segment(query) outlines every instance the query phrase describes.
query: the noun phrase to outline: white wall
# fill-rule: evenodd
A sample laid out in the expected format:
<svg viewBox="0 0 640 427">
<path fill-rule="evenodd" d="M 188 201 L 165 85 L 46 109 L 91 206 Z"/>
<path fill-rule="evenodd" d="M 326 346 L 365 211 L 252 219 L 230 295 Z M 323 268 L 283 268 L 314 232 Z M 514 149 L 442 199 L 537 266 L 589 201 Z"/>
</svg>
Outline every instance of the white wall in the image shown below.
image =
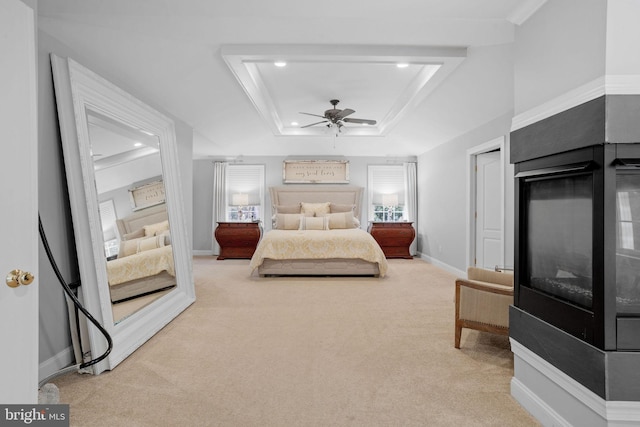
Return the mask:
<svg viewBox="0 0 640 427">
<path fill-rule="evenodd" d="M 462 78 L 468 74 L 455 74 L 450 77 L 467 91 L 478 90 L 482 93 L 481 102 L 474 96 L 471 101 L 461 96 L 458 90 L 449 86 L 435 91 L 434 96 L 440 99 L 456 98 L 461 107 L 455 110 L 461 116 L 472 110 L 489 110 L 493 113 L 492 120 L 477 123 L 476 128 L 466 134 L 454 136 L 444 143 L 418 156 L 418 251 L 427 259 L 455 273 L 465 273 L 467 266 L 467 227 L 468 223 L 467 202 L 467 150 L 501 137 L 507 137 L 505 155 L 508 160 L 508 139 L 513 113 L 513 99 L 514 81 L 513 68 L 514 48 L 512 44 L 478 47 L 469 51 L 469 57 L 479 59 L 466 65 L 473 69 L 475 87 L 468 87 L 469 83 Z M 505 264 L 510 267 L 513 263 L 513 169 L 508 165 L 505 175 L 505 195 L 507 208 L 505 212 Z M 433 116 L 427 115 L 424 121 L 434 121 Z"/>
<path fill-rule="evenodd" d="M 608 1 L 607 11 L 606 46 L 606 75 L 640 75 L 640 56 L 638 53 L 638 45 L 640 41 L 640 25 L 638 25 L 638 19 L 640 16 L 640 1 L 636 0 L 616 0 L 612 1 Z"/>
<path fill-rule="evenodd" d="M 490 141 L 498 137 L 508 135 L 511 123 L 511 114 L 506 114 L 468 133 L 423 154 L 418 157 L 418 213 L 419 217 L 418 238 L 418 251 L 426 258 L 452 272 L 458 273 L 465 272 L 467 267 L 467 224 L 468 220 L 467 205 L 467 150 Z M 505 205 L 511 208 L 505 212 L 505 265 L 513 266 L 513 168 L 508 166 L 505 176 Z"/>
<path fill-rule="evenodd" d="M 211 253 L 214 229 L 212 216 L 213 188 L 213 163 L 215 159 L 199 159 L 193 161 L 194 221 L 194 253 L 199 254 Z M 299 157 L 291 156 L 264 156 L 257 157 L 243 156 L 238 160 L 245 164 L 261 164 L 265 165 L 266 174 L 265 185 L 267 187 L 282 185 L 282 169 L 284 160 L 349 160 L 350 184 L 367 188 L 367 169 L 370 164 L 380 165 L 385 164 L 400 164 L 404 162 L 416 162 L 416 157 L 348 157 L 324 156 L 320 157 L 312 156 Z M 265 212 L 272 212 L 268 192 L 265 196 Z M 366 228 L 366 208 L 361 219 L 363 228 Z M 262 219 L 265 230 L 270 229 L 270 221 Z M 362 197 L 366 199 L 366 192 Z"/>
<path fill-rule="evenodd" d="M 552 0 L 546 2 L 534 15 L 522 25 L 516 28 L 514 76 L 515 97 L 514 102 L 514 111 L 516 115 L 520 114 L 605 75 L 605 45 L 607 6 L 607 0 Z"/>
</svg>

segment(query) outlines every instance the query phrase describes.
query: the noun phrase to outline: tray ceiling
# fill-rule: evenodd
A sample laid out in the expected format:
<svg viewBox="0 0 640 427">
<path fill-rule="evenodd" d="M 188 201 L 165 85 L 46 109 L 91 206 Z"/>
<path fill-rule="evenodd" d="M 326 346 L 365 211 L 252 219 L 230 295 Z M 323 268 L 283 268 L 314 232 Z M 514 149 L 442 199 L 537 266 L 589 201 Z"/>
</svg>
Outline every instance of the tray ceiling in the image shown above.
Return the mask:
<svg viewBox="0 0 640 427">
<path fill-rule="evenodd" d="M 330 130 L 322 124 L 305 128 L 301 127 L 316 122 L 322 119 L 300 114 L 304 112 L 320 115 L 327 109 L 332 108 L 329 102 L 332 98 L 340 100 L 339 109 L 350 108 L 356 111 L 351 117 L 377 120 L 377 125 L 346 124 L 340 132 L 352 136 L 381 136 L 387 134 L 397 122 L 409 113 L 455 69 L 466 58 L 466 47 L 439 48 L 435 47 L 327 46 L 280 45 L 276 46 L 223 46 L 221 51 L 223 57 L 247 95 L 274 135 L 299 136 L 324 135 Z M 275 66 L 276 62 L 284 63 L 286 66 Z M 397 64 L 406 64 L 400 69 Z"/>
</svg>

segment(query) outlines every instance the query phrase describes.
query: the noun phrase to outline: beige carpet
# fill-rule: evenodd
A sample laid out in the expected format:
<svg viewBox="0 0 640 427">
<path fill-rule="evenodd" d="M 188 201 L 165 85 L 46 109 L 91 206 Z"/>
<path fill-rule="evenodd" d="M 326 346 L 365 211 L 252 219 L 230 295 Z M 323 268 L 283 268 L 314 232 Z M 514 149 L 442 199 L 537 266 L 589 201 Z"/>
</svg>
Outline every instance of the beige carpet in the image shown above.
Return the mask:
<svg viewBox="0 0 640 427">
<path fill-rule="evenodd" d="M 111 372 L 97 376 L 70 374 L 54 381 L 60 389 L 61 403 L 70 403 L 71 426 L 526 426 L 539 425 L 508 393 L 513 369 L 513 358 L 507 338 L 464 329 L 461 350 L 454 349 L 453 276 L 421 260 L 391 260 L 387 278 L 262 278 L 250 274 L 247 260 L 216 261 L 213 257 L 195 257 L 194 262 L 197 302 Z"/>
</svg>

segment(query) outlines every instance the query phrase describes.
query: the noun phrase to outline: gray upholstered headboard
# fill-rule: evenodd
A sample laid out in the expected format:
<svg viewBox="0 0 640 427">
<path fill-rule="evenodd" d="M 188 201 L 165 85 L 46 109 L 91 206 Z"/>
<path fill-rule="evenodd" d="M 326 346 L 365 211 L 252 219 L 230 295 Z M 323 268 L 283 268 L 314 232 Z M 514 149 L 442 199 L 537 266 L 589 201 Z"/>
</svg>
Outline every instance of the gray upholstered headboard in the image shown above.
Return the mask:
<svg viewBox="0 0 640 427">
<path fill-rule="evenodd" d="M 169 219 L 165 203 L 138 211 L 126 217 L 116 220 L 117 227 L 121 238 L 125 235 L 142 228 L 146 225 L 154 224 Z"/>
<path fill-rule="evenodd" d="M 275 214 L 275 206 L 280 205 L 290 205 L 302 202 L 311 203 L 316 203 L 329 202 L 337 204 L 351 204 L 355 205 L 354 216 L 360 220 L 361 214 L 361 205 L 363 188 L 358 186 L 344 185 L 321 185 L 311 184 L 309 185 L 286 185 L 269 187 L 271 200 L 272 214 Z"/>
</svg>

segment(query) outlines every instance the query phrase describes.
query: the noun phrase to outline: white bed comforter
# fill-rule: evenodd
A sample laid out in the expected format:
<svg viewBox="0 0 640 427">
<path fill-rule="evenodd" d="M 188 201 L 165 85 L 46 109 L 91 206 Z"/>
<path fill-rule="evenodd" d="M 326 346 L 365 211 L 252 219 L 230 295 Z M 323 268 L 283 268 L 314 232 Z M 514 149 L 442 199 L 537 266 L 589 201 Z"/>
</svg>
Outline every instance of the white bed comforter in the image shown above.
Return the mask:
<svg viewBox="0 0 640 427">
<path fill-rule="evenodd" d="M 170 275 L 175 276 L 174 262 L 171 244 L 163 247 L 145 251 L 132 255 L 120 258 L 107 262 L 107 267 L 108 281 L 110 286 L 120 284 L 125 282 L 150 276 L 157 274 L 163 271 L 167 271 Z"/>
<path fill-rule="evenodd" d="M 383 252 L 378 244 L 369 233 L 359 228 L 353 229 L 313 230 L 272 230 L 266 233 L 260 241 L 250 262 L 250 266 L 254 270 L 262 264 L 265 258 L 278 260 L 291 259 L 325 259 L 329 258 L 360 259 L 377 264 L 382 278 L 387 272 L 387 261 Z"/>
</svg>

